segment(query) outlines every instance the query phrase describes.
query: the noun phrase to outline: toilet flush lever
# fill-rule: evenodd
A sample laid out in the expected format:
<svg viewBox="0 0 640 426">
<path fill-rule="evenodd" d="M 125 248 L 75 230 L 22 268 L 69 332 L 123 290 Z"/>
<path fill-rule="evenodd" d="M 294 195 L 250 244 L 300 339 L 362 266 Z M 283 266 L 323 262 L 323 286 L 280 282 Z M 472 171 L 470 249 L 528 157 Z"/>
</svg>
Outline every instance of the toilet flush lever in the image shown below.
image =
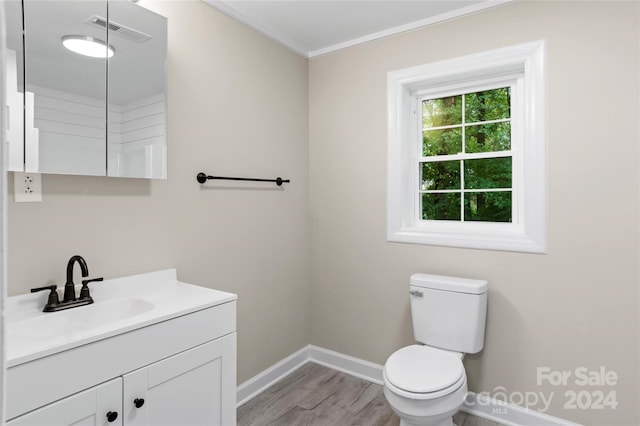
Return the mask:
<svg viewBox="0 0 640 426">
<path fill-rule="evenodd" d="M 423 297 L 423 292 L 418 290 L 411 290 L 409 293 L 413 296 L 419 297 Z"/>
</svg>

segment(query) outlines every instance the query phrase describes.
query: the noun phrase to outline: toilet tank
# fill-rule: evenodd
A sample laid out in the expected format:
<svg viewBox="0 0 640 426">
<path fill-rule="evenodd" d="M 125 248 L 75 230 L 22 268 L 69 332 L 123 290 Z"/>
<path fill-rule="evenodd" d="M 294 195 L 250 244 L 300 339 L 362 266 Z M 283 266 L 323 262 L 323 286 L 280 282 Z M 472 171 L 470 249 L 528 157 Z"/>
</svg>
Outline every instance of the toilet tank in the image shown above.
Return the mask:
<svg viewBox="0 0 640 426">
<path fill-rule="evenodd" d="M 486 318 L 487 296 L 487 281 L 418 273 L 411 276 L 410 281 L 411 307 L 413 327 L 415 340 L 424 344 L 448 350 L 465 353 L 476 353 L 483 350 Z"/>
</svg>

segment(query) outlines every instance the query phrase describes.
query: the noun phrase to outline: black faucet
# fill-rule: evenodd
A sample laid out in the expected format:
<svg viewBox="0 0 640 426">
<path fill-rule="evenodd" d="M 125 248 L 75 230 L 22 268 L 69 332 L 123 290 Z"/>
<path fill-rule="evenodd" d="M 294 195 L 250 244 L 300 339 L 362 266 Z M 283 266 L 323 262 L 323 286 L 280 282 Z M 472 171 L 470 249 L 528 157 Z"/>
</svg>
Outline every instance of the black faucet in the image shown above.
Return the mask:
<svg viewBox="0 0 640 426">
<path fill-rule="evenodd" d="M 85 278 L 89 276 L 87 264 L 83 257 L 75 255 L 70 258 L 67 265 L 66 276 L 66 282 L 64 292 L 63 303 L 77 300 L 76 299 L 75 292 L 75 285 L 73 281 L 73 274 L 75 262 L 79 263 L 81 269 L 82 277 Z"/>
<path fill-rule="evenodd" d="M 82 280 L 82 287 L 78 298 L 76 298 L 75 291 L 75 285 L 73 282 L 73 271 L 76 261 L 80 266 L 83 279 L 89 276 L 88 269 L 85 259 L 78 255 L 74 255 L 69 260 L 67 266 L 67 275 L 64 292 L 63 301 L 59 303 L 57 291 L 57 286 L 53 285 L 31 289 L 31 293 L 43 290 L 50 290 L 48 301 L 43 310 L 45 312 L 52 312 L 90 304 L 94 302 L 90 294 L 88 284 L 91 282 L 102 281 L 103 277 L 91 279 Z"/>
</svg>

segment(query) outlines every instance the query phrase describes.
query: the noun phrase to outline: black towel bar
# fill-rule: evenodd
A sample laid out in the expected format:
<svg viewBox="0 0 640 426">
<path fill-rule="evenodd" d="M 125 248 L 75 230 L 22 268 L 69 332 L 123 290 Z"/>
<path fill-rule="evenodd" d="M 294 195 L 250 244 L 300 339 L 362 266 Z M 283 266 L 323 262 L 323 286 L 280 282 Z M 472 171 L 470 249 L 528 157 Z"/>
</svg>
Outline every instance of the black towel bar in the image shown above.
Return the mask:
<svg viewBox="0 0 640 426">
<path fill-rule="evenodd" d="M 197 180 L 201 185 L 207 181 L 205 180 L 226 180 L 245 181 L 268 182 L 273 182 L 280 186 L 284 183 L 290 183 L 290 179 L 283 179 L 279 177 L 275 179 L 246 178 L 236 177 L 211 176 L 201 172 L 197 174 Z"/>
</svg>

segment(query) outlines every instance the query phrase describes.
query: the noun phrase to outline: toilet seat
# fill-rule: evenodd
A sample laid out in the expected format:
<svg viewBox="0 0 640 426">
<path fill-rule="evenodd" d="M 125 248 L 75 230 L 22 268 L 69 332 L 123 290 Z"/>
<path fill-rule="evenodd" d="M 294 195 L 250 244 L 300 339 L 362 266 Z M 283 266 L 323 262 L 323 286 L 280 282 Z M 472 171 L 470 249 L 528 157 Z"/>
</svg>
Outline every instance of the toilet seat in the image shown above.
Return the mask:
<svg viewBox="0 0 640 426">
<path fill-rule="evenodd" d="M 466 380 L 465 370 L 460 358 L 453 353 L 435 348 L 419 345 L 412 345 L 401 349 L 392 354 L 385 364 L 383 372 L 386 385 L 396 393 L 414 399 L 430 399 L 449 394 L 459 388 Z"/>
</svg>

